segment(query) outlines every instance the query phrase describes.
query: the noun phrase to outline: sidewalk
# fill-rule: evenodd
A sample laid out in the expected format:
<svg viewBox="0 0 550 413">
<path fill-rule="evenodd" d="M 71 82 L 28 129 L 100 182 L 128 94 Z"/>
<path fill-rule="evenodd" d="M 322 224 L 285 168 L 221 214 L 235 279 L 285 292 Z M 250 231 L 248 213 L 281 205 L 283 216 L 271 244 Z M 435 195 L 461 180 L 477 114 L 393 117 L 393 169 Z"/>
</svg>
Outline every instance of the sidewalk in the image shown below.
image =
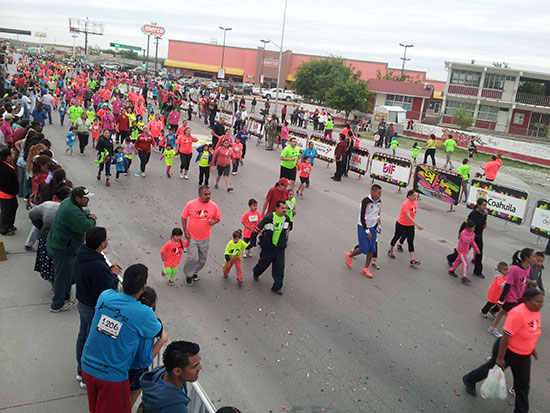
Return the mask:
<svg viewBox="0 0 550 413">
<path fill-rule="evenodd" d="M 54 314 L 49 312 L 50 296 L 50 285 L 34 272 L 35 250 L 29 252 L 24 249 L 24 241 L 31 227 L 23 202 L 20 200 L 16 225 L 18 229 L 16 236 L 4 237 L 5 248 L 8 255 L 8 261 L 0 261 L 0 271 L 3 281 L 3 288 L 0 292 L 0 325 L 2 325 L 2 345 L 0 351 L 0 361 L 4 371 L 0 380 L 0 411 L 13 413 L 18 412 L 87 412 L 86 390 L 81 390 L 76 379 L 75 345 L 79 324 L 79 318 L 76 307 L 70 311 Z"/>
</svg>

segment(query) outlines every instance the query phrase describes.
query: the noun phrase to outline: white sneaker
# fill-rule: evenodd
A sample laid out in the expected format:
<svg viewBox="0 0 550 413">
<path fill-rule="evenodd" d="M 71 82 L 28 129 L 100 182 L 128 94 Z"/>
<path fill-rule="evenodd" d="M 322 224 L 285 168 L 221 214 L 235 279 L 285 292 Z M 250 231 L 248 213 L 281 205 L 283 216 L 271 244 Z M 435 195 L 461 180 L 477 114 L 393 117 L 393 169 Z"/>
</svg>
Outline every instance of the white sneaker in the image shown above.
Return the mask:
<svg viewBox="0 0 550 413">
<path fill-rule="evenodd" d="M 232 175 L 235 176 L 237 174 L 234 172 L 232 172 Z"/>
<path fill-rule="evenodd" d="M 248 257 L 253 257 L 253 255 L 252 250 L 248 250 Z"/>
<path fill-rule="evenodd" d="M 247 252 L 245 249 L 242 254 L 243 259 L 244 258 L 247 258 Z"/>
<path fill-rule="evenodd" d="M 179 175 L 181 179 L 184 179 L 184 175 L 180 173 L 180 175 Z"/>
<path fill-rule="evenodd" d="M 187 180 L 189 179 L 188 175 L 184 175 L 184 179 Z"/>
<path fill-rule="evenodd" d="M 497 328 L 490 328 L 489 327 L 488 332 L 498 338 L 502 337 L 502 335 L 498 330 Z"/>
<path fill-rule="evenodd" d="M 83 377 L 81 375 L 77 374 L 75 378 L 76 378 L 77 381 L 81 382 L 83 381 Z"/>
</svg>

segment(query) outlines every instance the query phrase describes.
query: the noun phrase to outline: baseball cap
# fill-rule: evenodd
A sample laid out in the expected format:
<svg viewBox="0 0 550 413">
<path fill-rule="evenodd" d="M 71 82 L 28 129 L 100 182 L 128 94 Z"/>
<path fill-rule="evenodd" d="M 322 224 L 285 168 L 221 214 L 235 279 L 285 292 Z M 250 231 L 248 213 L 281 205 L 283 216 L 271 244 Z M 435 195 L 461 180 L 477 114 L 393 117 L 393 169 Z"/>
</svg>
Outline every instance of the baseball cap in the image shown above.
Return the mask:
<svg viewBox="0 0 550 413">
<path fill-rule="evenodd" d="M 289 181 L 285 178 L 280 178 L 277 183 L 279 185 L 281 185 L 282 184 L 286 186 L 290 185 Z"/>
<path fill-rule="evenodd" d="M 73 189 L 73 196 L 81 198 L 84 197 L 90 198 L 94 196 L 94 194 L 88 191 L 88 189 L 82 186 L 81 186 Z"/>
<path fill-rule="evenodd" d="M 3 119 L 5 120 L 9 120 L 14 118 L 14 116 L 10 113 L 6 113 L 3 115 Z"/>
</svg>

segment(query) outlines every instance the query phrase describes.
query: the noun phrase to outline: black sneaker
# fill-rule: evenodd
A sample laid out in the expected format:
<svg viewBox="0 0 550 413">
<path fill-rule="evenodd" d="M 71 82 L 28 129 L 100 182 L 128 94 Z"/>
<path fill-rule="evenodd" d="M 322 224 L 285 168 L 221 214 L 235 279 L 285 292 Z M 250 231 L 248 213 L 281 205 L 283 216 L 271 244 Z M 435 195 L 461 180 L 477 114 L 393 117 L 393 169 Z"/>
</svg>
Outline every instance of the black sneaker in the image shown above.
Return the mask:
<svg viewBox="0 0 550 413">
<path fill-rule="evenodd" d="M 453 277 L 456 278 L 457 278 L 457 275 L 455 271 L 449 271 L 448 274 Z"/>
<path fill-rule="evenodd" d="M 259 281 L 259 276 L 254 274 L 253 277 L 254 281 Z"/>
<path fill-rule="evenodd" d="M 486 320 L 488 317 L 487 313 L 485 313 L 481 311 L 480 313 L 481 317 L 485 318 Z"/>
<path fill-rule="evenodd" d="M 453 262 L 450 258 L 449 254 L 446 258 L 449 266 L 450 267 L 452 266 Z"/>
<path fill-rule="evenodd" d="M 271 291 L 276 294 L 280 295 L 281 297 L 283 294 L 283 293 L 281 289 L 277 290 L 273 290 L 273 288 Z"/>
<path fill-rule="evenodd" d="M 471 280 L 469 278 L 465 277 L 463 277 L 462 280 L 461 280 L 464 285 L 469 285 L 471 284 Z"/>
<path fill-rule="evenodd" d="M 468 375 L 464 375 L 462 379 L 465 386 L 465 389 L 467 393 L 475 397 L 477 396 L 477 393 L 475 383 L 471 383 L 468 378 Z"/>
<path fill-rule="evenodd" d="M 198 274 L 194 274 L 192 277 L 193 281 L 199 281 L 200 279 L 198 276 Z"/>
<path fill-rule="evenodd" d="M 193 284 L 193 277 L 186 277 L 186 282 L 185 282 L 188 287 L 191 287 Z"/>
<path fill-rule="evenodd" d="M 474 273 L 473 274 L 473 275 L 479 278 L 484 279 L 485 279 L 485 275 L 481 273 L 480 274 Z"/>
</svg>

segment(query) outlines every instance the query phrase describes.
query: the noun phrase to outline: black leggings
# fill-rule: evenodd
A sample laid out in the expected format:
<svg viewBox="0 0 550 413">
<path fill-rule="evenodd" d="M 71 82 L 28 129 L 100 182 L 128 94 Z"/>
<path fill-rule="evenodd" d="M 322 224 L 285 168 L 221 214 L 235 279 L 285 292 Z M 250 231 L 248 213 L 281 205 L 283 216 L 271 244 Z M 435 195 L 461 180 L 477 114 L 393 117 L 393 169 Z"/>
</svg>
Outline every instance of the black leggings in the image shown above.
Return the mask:
<svg viewBox="0 0 550 413">
<path fill-rule="evenodd" d="M 192 156 L 192 154 L 188 154 L 180 153 L 180 171 L 187 170 L 185 171 L 189 170 L 189 167 Z"/>
<path fill-rule="evenodd" d="M 204 180 L 204 185 L 208 186 L 209 185 L 210 167 L 208 166 L 199 166 L 199 185 L 202 185 Z"/>
<path fill-rule="evenodd" d="M 434 148 L 428 148 L 430 149 L 426 149 L 426 150 L 423 163 L 426 163 L 429 156 L 430 158 L 431 156 L 433 166 L 436 166 L 435 155 L 436 149 Z"/>
<path fill-rule="evenodd" d="M 511 367 L 513 378 L 513 383 L 515 391 L 515 412 L 527 412 L 529 409 L 529 403 L 528 399 L 530 383 L 530 373 L 531 355 L 521 355 L 507 349 L 504 357 L 505 367 Z M 491 359 L 481 366 L 467 374 L 464 378 L 473 384 L 478 383 L 486 378 L 490 369 L 494 367 L 498 352 L 499 344 L 501 339 L 499 338 L 493 346 Z"/>
<path fill-rule="evenodd" d="M 125 158 L 125 173 L 127 173 L 132 163 L 132 158 Z"/>
<path fill-rule="evenodd" d="M 395 233 L 393 238 L 389 244 L 393 247 L 401 237 L 402 241 L 404 235 L 407 239 L 408 249 L 409 252 L 414 252 L 414 241 L 415 229 L 414 225 L 410 226 L 405 226 L 397 222 L 396 221 Z"/>
<path fill-rule="evenodd" d="M 151 153 L 140 150 L 138 150 L 138 155 L 140 159 L 140 170 L 143 174 L 145 171 L 146 166 L 149 161 Z"/>
</svg>

